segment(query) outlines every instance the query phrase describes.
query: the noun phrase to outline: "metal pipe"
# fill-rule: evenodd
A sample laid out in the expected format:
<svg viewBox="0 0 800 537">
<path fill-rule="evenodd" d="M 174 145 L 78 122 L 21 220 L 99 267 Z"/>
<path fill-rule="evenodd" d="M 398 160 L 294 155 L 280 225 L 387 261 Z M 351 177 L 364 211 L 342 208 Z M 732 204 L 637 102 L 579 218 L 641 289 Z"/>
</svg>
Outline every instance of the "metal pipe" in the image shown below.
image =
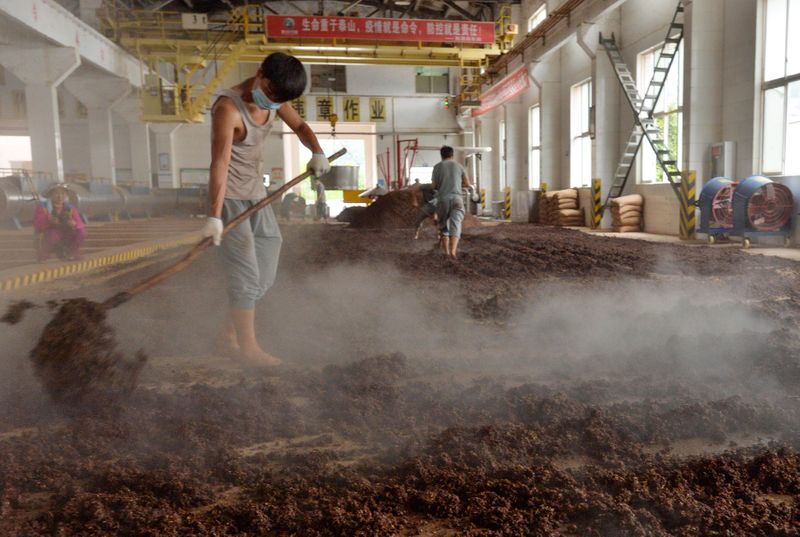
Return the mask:
<svg viewBox="0 0 800 537">
<path fill-rule="evenodd" d="M 405 136 L 422 135 L 451 135 L 455 136 L 461 134 L 457 131 L 434 130 L 424 131 L 426 130 L 403 131 L 375 132 L 342 132 L 337 130 L 335 134 L 337 137 L 341 135 L 375 136 L 390 136 L 401 135 Z M 274 136 L 288 136 L 297 135 L 293 132 L 283 132 L 279 133 L 275 133 Z M 313 131 L 317 134 L 329 134 L 334 135 L 333 131 L 324 131 L 316 129 Z"/>
<path fill-rule="evenodd" d="M 460 151 L 474 153 L 490 152 L 494 149 L 491 147 L 481 147 L 459 146 L 452 146 L 453 151 Z M 438 151 L 442 146 L 418 146 L 417 149 L 420 150 L 433 150 Z"/>
<path fill-rule="evenodd" d="M 205 188 L 155 189 L 142 186 L 115 186 L 105 183 L 68 183 L 68 200 L 85 217 L 89 219 L 109 217 L 119 215 L 131 217 L 135 216 L 189 214 L 203 214 L 207 211 L 205 205 L 207 197 Z M 0 178 L 0 220 L 16 219 L 22 222 L 32 222 L 38 201 L 34 193 L 24 189 L 18 176 Z"/>
</svg>

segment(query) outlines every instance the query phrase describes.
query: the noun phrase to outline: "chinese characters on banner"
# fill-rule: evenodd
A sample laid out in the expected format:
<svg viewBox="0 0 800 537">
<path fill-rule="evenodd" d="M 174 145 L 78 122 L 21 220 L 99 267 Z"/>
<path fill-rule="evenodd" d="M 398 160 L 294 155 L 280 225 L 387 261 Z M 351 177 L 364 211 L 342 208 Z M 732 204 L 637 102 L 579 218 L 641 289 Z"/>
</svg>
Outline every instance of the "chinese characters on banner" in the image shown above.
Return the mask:
<svg viewBox="0 0 800 537">
<path fill-rule="evenodd" d="M 291 100 L 291 105 L 298 114 L 303 120 L 307 120 L 306 104 L 306 100 L 305 96 L 301 96 L 292 101 Z"/>
<path fill-rule="evenodd" d="M 480 96 L 481 106 L 472 110 L 472 116 L 476 117 L 486 113 L 498 106 L 508 101 L 528 89 L 530 84 L 528 75 L 527 66 L 523 65 L 515 71 L 507 76 Z"/>
<path fill-rule="evenodd" d="M 355 122 L 360 121 L 360 97 L 345 97 L 343 105 L 344 117 L 344 121 L 353 121 Z"/>
<path fill-rule="evenodd" d="M 375 40 L 381 41 L 444 42 L 482 44 L 493 44 L 495 40 L 495 22 L 452 21 L 436 20 L 364 18 L 346 17 L 293 16 L 267 15 L 264 26 L 267 37 L 274 38 L 329 38 Z"/>
<path fill-rule="evenodd" d="M 317 120 L 329 120 L 331 115 L 331 114 L 335 112 L 334 107 L 334 102 L 332 98 L 328 97 L 316 97 L 317 111 Z"/>
<path fill-rule="evenodd" d="M 385 98 L 381 97 L 372 97 L 369 99 L 370 121 L 381 122 L 386 122 L 386 113 Z"/>
</svg>

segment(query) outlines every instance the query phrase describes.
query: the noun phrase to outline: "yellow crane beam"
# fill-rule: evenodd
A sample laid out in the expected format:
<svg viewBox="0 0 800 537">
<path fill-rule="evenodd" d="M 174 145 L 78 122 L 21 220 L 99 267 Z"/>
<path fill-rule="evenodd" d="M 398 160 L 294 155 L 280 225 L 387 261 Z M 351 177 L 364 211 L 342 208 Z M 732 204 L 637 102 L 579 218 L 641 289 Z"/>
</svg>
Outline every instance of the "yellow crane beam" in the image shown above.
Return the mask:
<svg viewBox="0 0 800 537">
<path fill-rule="evenodd" d="M 266 54 L 277 51 L 284 52 L 307 59 L 312 63 L 316 59 L 323 63 L 329 62 L 333 58 L 369 59 L 368 64 L 382 63 L 390 65 L 396 60 L 400 62 L 417 61 L 416 65 L 426 65 L 426 60 L 437 61 L 436 65 L 448 65 L 457 67 L 466 62 L 478 65 L 488 57 L 499 55 L 501 52 L 498 47 L 484 48 L 467 48 L 372 44 L 310 44 L 306 42 L 279 42 L 247 40 L 240 62 L 261 62 Z M 121 38 L 120 44 L 127 49 L 132 51 L 145 61 L 151 58 L 179 54 L 187 58 L 197 58 L 208 45 L 205 41 L 151 38 L 135 38 Z M 228 51 L 222 50 L 218 54 L 226 55 Z M 224 57 L 206 59 L 224 60 Z"/>
<path fill-rule="evenodd" d="M 380 43 L 362 40 L 270 40 L 264 32 L 263 15 L 257 5 L 232 9 L 226 21 L 205 21 L 201 30 L 186 26 L 185 14 L 177 12 L 121 10 L 108 5 L 102 19 L 106 34 L 132 53 L 152 70 L 142 91 L 143 117 L 146 121 L 193 122 L 202 121 L 202 116 L 218 86 L 237 63 L 260 63 L 266 55 L 278 51 L 288 53 L 307 63 L 328 63 L 358 65 L 409 65 L 455 67 L 461 68 L 460 82 L 469 86 L 460 88 L 459 95 L 472 94 L 476 84 L 480 89 L 480 76 L 477 71 L 492 58 L 502 53 L 503 44 L 442 46 L 438 44 L 398 42 Z"/>
</svg>

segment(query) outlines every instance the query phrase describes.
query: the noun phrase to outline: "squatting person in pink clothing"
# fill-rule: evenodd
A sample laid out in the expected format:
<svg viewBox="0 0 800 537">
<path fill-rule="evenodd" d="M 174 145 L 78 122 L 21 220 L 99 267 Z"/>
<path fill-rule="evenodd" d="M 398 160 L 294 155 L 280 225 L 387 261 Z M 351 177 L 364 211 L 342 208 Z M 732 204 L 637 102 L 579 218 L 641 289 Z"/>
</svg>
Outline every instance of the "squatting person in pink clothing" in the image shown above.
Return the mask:
<svg viewBox="0 0 800 537">
<path fill-rule="evenodd" d="M 45 202 L 37 205 L 34 218 L 34 225 L 36 236 L 37 255 L 39 262 L 44 262 L 53 254 L 64 260 L 75 260 L 80 258 L 80 249 L 86 237 L 86 231 L 85 226 L 78 212 L 68 201 L 67 188 L 61 185 L 57 185 L 50 190 L 49 199 Z"/>
</svg>

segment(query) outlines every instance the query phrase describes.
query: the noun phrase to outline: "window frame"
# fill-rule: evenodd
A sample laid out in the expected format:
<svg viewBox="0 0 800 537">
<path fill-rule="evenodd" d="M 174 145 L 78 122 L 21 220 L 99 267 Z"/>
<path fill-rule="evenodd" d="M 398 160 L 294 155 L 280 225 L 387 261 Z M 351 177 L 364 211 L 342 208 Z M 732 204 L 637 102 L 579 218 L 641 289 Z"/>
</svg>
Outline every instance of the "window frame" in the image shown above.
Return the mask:
<svg viewBox="0 0 800 537">
<path fill-rule="evenodd" d="M 537 103 L 529 108 L 528 115 L 529 167 L 528 186 L 531 190 L 540 188 L 541 184 L 541 156 L 542 152 L 541 139 L 541 106 Z M 536 122 L 537 129 L 534 129 L 534 123 L 533 119 L 534 113 L 537 115 Z M 534 155 L 538 155 L 535 160 Z M 534 163 L 539 164 L 534 167 Z"/>
<path fill-rule="evenodd" d="M 592 143 L 592 124 L 591 111 L 593 104 L 593 81 L 591 77 L 571 86 L 570 97 L 570 188 L 590 186 L 591 182 L 591 165 L 593 148 Z M 580 171 L 576 170 L 576 147 L 580 149 Z M 588 148 L 588 177 L 583 177 L 587 164 L 584 160 L 587 144 Z M 584 94 L 587 106 L 583 106 Z M 580 110 L 580 116 L 577 115 Z"/>
<path fill-rule="evenodd" d="M 759 168 L 762 174 L 770 176 L 800 174 L 800 166 L 793 169 L 787 169 L 787 150 L 790 124 L 789 119 L 790 90 L 792 85 L 800 82 L 800 71 L 791 74 L 787 74 L 790 63 L 790 53 L 800 56 L 800 52 L 790 46 L 792 39 L 791 29 L 792 1 L 786 1 L 783 17 L 778 19 L 784 23 L 783 34 L 783 76 L 777 78 L 767 79 L 768 56 L 771 51 L 768 46 L 768 38 L 776 32 L 770 32 L 769 21 L 769 2 L 775 0 L 765 0 L 762 33 L 761 69 L 760 128 Z M 766 168 L 765 156 L 768 154 L 767 147 L 776 141 L 773 136 L 767 134 L 773 130 L 767 128 L 768 119 L 766 114 L 768 93 L 783 88 L 781 122 L 782 126 L 780 144 L 780 169 Z M 796 2 L 795 9 L 800 9 Z"/>
<path fill-rule="evenodd" d="M 506 152 L 507 128 L 506 122 L 504 119 L 499 121 L 498 126 L 499 150 L 498 152 L 499 156 L 498 160 L 499 164 L 499 175 L 498 173 L 500 192 L 504 191 L 507 186 L 506 161 L 507 157 Z"/>
<path fill-rule="evenodd" d="M 528 33 L 532 31 L 542 23 L 546 19 L 547 15 L 547 6 L 545 2 L 538 8 L 534 11 L 532 15 L 528 18 L 527 25 L 527 31 Z M 538 20 L 539 18 L 538 22 L 534 22 Z"/>
<path fill-rule="evenodd" d="M 663 120 L 662 136 L 669 148 L 669 136 L 667 131 L 670 117 L 676 116 L 677 138 L 675 153 L 676 161 L 681 163 L 683 156 L 683 143 L 684 139 L 683 124 L 685 104 L 684 77 L 683 68 L 685 60 L 683 42 L 677 48 L 678 58 L 674 61 L 670 70 L 666 77 L 664 87 L 653 113 L 653 118 L 657 126 L 658 120 Z M 668 182 L 659 164 L 652 147 L 643 139 L 642 146 L 636 159 L 636 184 L 647 185 L 664 184 Z M 664 42 L 641 52 L 637 55 L 637 85 L 640 95 L 644 95 L 648 88 L 661 50 L 665 43 Z M 678 105 L 672 109 L 667 108 L 664 98 L 667 82 L 674 72 L 677 79 L 675 83 L 678 94 Z M 645 167 L 651 165 L 654 172 L 654 179 L 650 180 L 645 179 Z M 652 57 L 651 67 L 647 74 L 643 72 L 647 57 Z"/>
</svg>

